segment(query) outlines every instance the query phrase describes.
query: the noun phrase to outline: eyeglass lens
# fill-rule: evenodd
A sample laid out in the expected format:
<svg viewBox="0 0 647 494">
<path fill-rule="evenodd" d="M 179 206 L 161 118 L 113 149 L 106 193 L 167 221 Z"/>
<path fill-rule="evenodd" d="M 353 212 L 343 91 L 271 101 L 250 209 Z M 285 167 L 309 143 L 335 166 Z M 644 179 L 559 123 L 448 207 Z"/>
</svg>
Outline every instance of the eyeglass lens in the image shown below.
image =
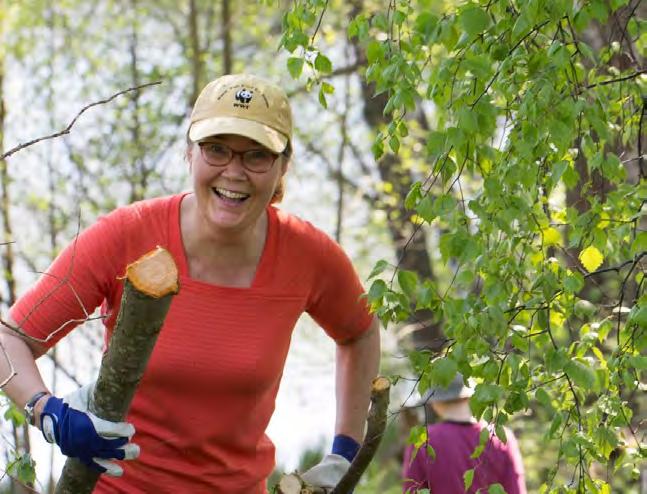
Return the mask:
<svg viewBox="0 0 647 494">
<path fill-rule="evenodd" d="M 205 142 L 199 144 L 205 161 L 210 165 L 215 166 L 226 166 L 236 155 L 240 156 L 243 167 L 254 172 L 263 172 L 269 170 L 272 166 L 277 157 L 277 155 L 265 149 L 253 149 L 245 151 L 235 151 L 224 144 L 217 142 Z"/>
</svg>

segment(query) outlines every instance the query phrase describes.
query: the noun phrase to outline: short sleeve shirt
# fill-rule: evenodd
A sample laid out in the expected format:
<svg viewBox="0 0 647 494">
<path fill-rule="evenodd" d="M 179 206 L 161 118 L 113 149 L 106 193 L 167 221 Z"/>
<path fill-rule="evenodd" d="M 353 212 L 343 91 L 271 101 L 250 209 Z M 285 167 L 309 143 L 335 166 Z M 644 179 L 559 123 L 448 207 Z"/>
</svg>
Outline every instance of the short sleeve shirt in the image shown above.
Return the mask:
<svg viewBox="0 0 647 494">
<path fill-rule="evenodd" d="M 142 447 L 139 459 L 122 463 L 126 474 L 117 480 L 103 475 L 94 493 L 137 493 L 220 492 L 250 494 L 265 493 L 265 480 L 274 466 L 274 448 L 265 431 L 274 409 L 275 400 L 294 325 L 302 313 L 308 312 L 336 342 L 352 339 L 366 331 L 373 319 L 362 296 L 363 289 L 348 257 L 336 243 L 314 226 L 272 206 L 268 207 L 268 234 L 252 285 L 248 289 L 218 286 L 190 279 L 180 232 L 180 204 L 185 194 L 139 202 L 113 211 L 80 234 L 57 258 L 44 276 L 11 308 L 11 316 L 29 335 L 46 340 L 46 346 L 52 346 L 99 305 L 105 315 L 107 345 L 117 318 L 126 266 L 159 245 L 169 250 L 178 264 L 180 292 L 175 296 L 127 418 L 137 429 L 134 441 Z"/>
</svg>

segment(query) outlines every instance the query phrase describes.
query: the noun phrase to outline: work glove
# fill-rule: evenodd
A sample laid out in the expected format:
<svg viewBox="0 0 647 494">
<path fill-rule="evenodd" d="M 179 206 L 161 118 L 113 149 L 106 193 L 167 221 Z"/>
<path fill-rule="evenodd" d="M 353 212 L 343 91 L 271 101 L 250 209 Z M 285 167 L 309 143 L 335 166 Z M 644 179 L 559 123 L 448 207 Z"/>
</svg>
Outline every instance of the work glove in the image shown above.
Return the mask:
<svg viewBox="0 0 647 494">
<path fill-rule="evenodd" d="M 350 462 L 342 456 L 337 454 L 327 454 L 322 461 L 305 472 L 301 476 L 302 480 L 311 486 L 331 489 L 335 487 L 350 467 Z"/>
<path fill-rule="evenodd" d="M 339 434 L 335 436 L 332 449 L 332 453 L 325 456 L 322 461 L 302 474 L 301 477 L 304 481 L 312 486 L 330 489 L 335 488 L 341 479 L 347 471 L 360 446 L 355 440 L 347 436 Z"/>
<path fill-rule="evenodd" d="M 140 451 L 137 445 L 129 442 L 135 432 L 134 425 L 123 422 L 113 422 L 101 419 L 87 410 L 94 390 L 94 383 L 82 387 L 62 399 L 53 396 L 48 399 L 41 415 L 41 430 L 46 440 L 51 443 L 55 442 L 66 456 L 77 458 L 87 466 L 108 475 L 117 477 L 123 475 L 123 469 L 118 465 L 110 460 L 128 460 L 138 457 Z"/>
</svg>

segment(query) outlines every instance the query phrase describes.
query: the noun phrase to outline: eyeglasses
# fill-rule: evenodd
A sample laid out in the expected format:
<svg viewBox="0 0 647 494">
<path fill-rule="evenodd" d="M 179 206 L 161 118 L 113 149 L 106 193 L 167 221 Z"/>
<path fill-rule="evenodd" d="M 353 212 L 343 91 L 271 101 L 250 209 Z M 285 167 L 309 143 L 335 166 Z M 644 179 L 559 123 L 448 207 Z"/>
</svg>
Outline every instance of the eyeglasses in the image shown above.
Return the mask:
<svg viewBox="0 0 647 494">
<path fill-rule="evenodd" d="M 202 156 L 206 163 L 211 166 L 223 167 L 229 164 L 235 156 L 240 156 L 242 165 L 247 170 L 254 173 L 263 173 L 269 171 L 272 167 L 279 155 L 262 148 L 243 151 L 235 151 L 223 143 L 212 141 L 198 143 L 200 147 Z"/>
</svg>

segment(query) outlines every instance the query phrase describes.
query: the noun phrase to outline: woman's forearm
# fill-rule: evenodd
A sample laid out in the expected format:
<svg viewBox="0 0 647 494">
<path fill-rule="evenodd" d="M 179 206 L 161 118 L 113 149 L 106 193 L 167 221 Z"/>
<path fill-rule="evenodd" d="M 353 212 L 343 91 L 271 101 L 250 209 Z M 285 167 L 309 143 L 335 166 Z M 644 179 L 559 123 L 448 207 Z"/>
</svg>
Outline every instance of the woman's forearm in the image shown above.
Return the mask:
<svg viewBox="0 0 647 494">
<path fill-rule="evenodd" d="M 0 324 L 0 360 L 0 382 L 10 379 L 2 389 L 17 406 L 23 407 L 32 396 L 39 391 L 47 390 L 35 362 L 35 355 L 38 351 L 30 346 L 23 338 L 12 330 Z M 15 327 L 14 321 L 8 320 L 7 322 Z"/>
<path fill-rule="evenodd" d="M 347 343 L 337 345 L 336 368 L 336 422 L 335 433 L 351 437 L 361 444 L 370 400 L 371 382 L 378 374 L 380 355 L 380 344 L 379 321 L 375 318 L 367 332 L 357 339 Z"/>
</svg>

